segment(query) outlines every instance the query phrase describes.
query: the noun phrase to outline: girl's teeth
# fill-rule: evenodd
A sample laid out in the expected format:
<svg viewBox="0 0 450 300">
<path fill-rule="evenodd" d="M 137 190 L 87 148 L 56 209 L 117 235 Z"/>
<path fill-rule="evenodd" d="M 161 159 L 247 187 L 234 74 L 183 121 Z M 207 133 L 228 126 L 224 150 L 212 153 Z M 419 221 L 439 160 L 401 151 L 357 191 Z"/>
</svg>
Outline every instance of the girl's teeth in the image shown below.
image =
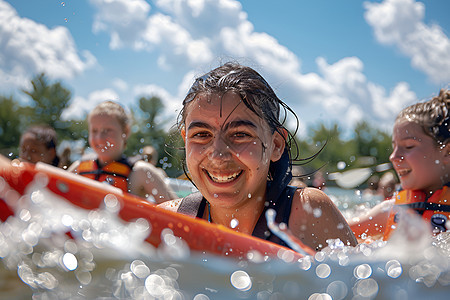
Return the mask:
<svg viewBox="0 0 450 300">
<path fill-rule="evenodd" d="M 215 176 L 209 173 L 208 173 L 213 181 L 219 183 L 224 183 L 233 181 L 240 173 L 241 172 L 238 172 L 231 175 L 223 176 Z"/>
</svg>

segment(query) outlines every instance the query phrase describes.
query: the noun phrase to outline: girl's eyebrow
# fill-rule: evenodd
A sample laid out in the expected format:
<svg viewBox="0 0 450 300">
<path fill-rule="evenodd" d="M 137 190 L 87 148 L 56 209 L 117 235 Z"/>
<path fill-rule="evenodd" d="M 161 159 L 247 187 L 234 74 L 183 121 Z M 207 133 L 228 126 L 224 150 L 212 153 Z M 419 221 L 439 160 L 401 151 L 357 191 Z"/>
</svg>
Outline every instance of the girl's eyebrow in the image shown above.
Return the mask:
<svg viewBox="0 0 450 300">
<path fill-rule="evenodd" d="M 208 124 L 204 122 L 199 121 L 195 121 L 191 123 L 190 123 L 188 127 L 188 130 L 190 130 L 194 128 L 203 128 L 212 130 L 212 126 L 211 126 Z"/>
<path fill-rule="evenodd" d="M 235 120 L 237 121 L 232 121 L 228 123 L 225 125 L 223 130 L 225 130 L 225 131 L 229 129 L 238 127 L 242 126 L 256 128 L 258 127 L 252 122 L 248 120 Z M 188 131 L 194 128 L 203 128 L 211 130 L 214 128 L 212 126 L 204 122 L 199 121 L 195 121 L 191 123 L 190 123 L 188 127 Z"/>
<path fill-rule="evenodd" d="M 224 128 L 225 131 L 231 128 L 234 128 L 242 126 L 256 128 L 258 127 L 252 122 L 248 120 L 235 120 L 237 121 L 232 121 L 226 124 Z"/>
</svg>

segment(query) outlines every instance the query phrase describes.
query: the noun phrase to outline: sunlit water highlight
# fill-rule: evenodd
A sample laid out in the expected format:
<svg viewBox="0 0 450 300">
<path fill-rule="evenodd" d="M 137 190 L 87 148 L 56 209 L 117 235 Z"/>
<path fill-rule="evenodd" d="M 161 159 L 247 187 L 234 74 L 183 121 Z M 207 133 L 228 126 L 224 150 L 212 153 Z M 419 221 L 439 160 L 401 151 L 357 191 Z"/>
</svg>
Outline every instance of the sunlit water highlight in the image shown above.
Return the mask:
<svg viewBox="0 0 450 300">
<path fill-rule="evenodd" d="M 111 195 L 104 198 L 104 206 L 97 210 L 87 211 L 75 208 L 47 191 L 44 184 L 36 182 L 28 194 L 20 199 L 15 216 L 0 224 L 0 299 L 129 299 L 345 299 L 446 299 L 450 290 L 450 233 L 445 233 L 433 238 L 408 232 L 418 228 L 414 226 L 399 229 L 389 243 L 381 242 L 360 245 L 354 248 L 346 247 L 340 242 L 333 242 L 321 252 L 297 261 L 281 256 L 265 262 L 257 255 L 250 255 L 246 261 L 191 252 L 186 244 L 173 236 L 170 230 L 163 231 L 163 244 L 157 249 L 143 242 L 152 226 L 143 218 L 127 224 L 116 217 L 118 203 Z M 367 203 L 356 193 L 329 189 L 327 193 L 334 192 L 333 199 L 348 218 L 373 205 L 379 199 L 373 199 Z"/>
</svg>

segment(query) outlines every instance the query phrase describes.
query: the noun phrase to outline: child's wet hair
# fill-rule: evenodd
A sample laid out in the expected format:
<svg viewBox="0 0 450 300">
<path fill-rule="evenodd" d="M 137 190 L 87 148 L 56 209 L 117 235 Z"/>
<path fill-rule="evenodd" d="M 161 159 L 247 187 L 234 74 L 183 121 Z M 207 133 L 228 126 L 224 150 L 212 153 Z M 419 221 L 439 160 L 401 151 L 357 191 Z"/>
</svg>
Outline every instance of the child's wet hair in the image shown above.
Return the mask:
<svg viewBox="0 0 450 300">
<path fill-rule="evenodd" d="M 89 123 L 92 116 L 96 116 L 101 115 L 113 117 L 117 119 L 123 130 L 125 132 L 129 130 L 130 122 L 130 118 L 123 107 L 118 103 L 113 101 L 107 100 L 97 105 L 89 114 L 87 119 Z"/>
<path fill-rule="evenodd" d="M 196 79 L 189 91 L 183 102 L 183 108 L 180 112 L 178 119 L 178 127 L 180 128 L 184 125 L 186 114 L 186 108 L 198 95 L 205 94 L 215 94 L 222 95 L 228 92 L 233 92 L 239 95 L 245 105 L 258 116 L 266 120 L 273 132 L 278 130 L 281 134 L 283 129 L 289 133 L 286 141 L 289 145 L 294 136 L 285 128 L 284 124 L 286 120 L 287 111 L 291 112 L 297 121 L 297 126 L 295 134 L 298 128 L 298 119 L 294 112 L 281 100 L 278 98 L 273 90 L 263 77 L 257 72 L 251 68 L 235 63 L 230 62 L 223 65 Z M 284 120 L 279 121 L 281 108 L 285 109 Z"/>
<path fill-rule="evenodd" d="M 439 95 L 434 97 L 428 101 L 424 102 L 420 102 L 407 107 L 400 112 L 395 121 L 398 122 L 405 120 L 421 125 L 425 133 L 433 138 L 438 144 L 445 145 L 450 141 L 450 89 L 441 89 Z"/>
</svg>

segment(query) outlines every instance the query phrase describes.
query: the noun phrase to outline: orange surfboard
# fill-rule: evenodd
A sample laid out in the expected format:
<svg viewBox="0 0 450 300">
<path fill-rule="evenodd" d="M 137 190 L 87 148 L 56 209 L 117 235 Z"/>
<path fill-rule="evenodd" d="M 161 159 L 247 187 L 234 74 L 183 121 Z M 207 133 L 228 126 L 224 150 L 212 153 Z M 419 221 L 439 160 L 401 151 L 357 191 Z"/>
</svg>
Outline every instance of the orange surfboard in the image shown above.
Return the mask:
<svg viewBox="0 0 450 300">
<path fill-rule="evenodd" d="M 36 175 L 48 177 L 47 189 L 78 207 L 89 210 L 97 209 L 103 205 L 105 196 L 114 195 L 120 204 L 119 217 L 128 222 L 143 218 L 151 224 L 151 231 L 145 241 L 156 247 L 161 243 L 161 233 L 163 229 L 168 228 L 172 230 L 174 235 L 186 241 L 191 250 L 220 255 L 245 258 L 249 252 L 256 251 L 261 255 L 273 258 L 278 257 L 289 257 L 293 260 L 304 256 L 283 246 L 245 234 L 240 233 L 224 226 L 213 224 L 201 219 L 194 218 L 160 208 L 142 198 L 126 193 L 119 189 L 63 170 L 43 163 L 32 164 L 10 160 L 0 155 L 0 175 L 10 187 L 21 195 L 26 194 L 26 188 L 34 179 Z M 305 246 L 305 253 L 314 254 L 312 250 Z"/>
</svg>

